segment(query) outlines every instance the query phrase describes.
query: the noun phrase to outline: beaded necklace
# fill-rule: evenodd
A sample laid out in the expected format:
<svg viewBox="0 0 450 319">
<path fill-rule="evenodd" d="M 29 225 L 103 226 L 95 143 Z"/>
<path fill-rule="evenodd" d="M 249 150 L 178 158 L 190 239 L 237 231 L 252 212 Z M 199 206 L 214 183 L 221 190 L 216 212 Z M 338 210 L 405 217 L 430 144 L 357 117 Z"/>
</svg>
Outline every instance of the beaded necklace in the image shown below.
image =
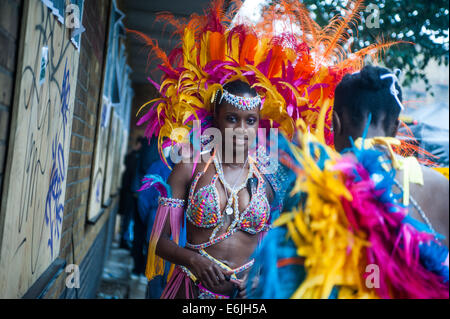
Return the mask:
<svg viewBox="0 0 450 319">
<path fill-rule="evenodd" d="M 232 215 L 234 212 L 234 218 L 232 222 L 228 228 L 227 233 L 228 233 L 235 228 L 239 221 L 239 209 L 238 205 L 239 203 L 238 198 L 238 194 L 246 185 L 248 180 L 254 173 L 252 164 L 250 165 L 249 172 L 244 182 L 240 186 L 236 188 L 232 187 L 226 182 L 222 166 L 218 159 L 214 155 L 214 164 L 220 180 L 224 186 L 224 187 L 227 192 L 227 188 L 230 191 L 231 195 L 227 200 L 227 205 L 225 211 L 228 215 Z M 221 222 L 217 225 L 210 236 L 210 240 L 213 240 L 217 233 L 222 227 L 224 222 L 224 218 L 222 218 Z M 246 162 L 243 167 L 244 168 L 247 162 L 249 157 L 248 156 Z M 239 180 L 241 173 L 242 175 L 243 169 L 242 171 L 237 180 Z"/>
<path fill-rule="evenodd" d="M 228 182 L 225 179 L 222 164 L 214 157 L 214 163 L 217 171 L 219 175 L 220 180 L 224 186 L 227 198 L 227 204 L 225 209 L 226 215 L 231 215 L 235 209 L 233 211 L 232 205 L 233 199 L 236 203 L 237 199 L 237 193 L 241 190 L 246 186 L 248 180 L 252 174 L 252 167 L 250 167 L 248 176 L 244 182 L 240 186 L 236 188 L 236 184 L 239 180 L 243 172 L 248 161 L 248 156 L 245 162 L 241 169 L 240 173 L 233 186 L 230 186 Z M 230 196 L 228 196 L 228 191 L 230 191 Z"/>
</svg>

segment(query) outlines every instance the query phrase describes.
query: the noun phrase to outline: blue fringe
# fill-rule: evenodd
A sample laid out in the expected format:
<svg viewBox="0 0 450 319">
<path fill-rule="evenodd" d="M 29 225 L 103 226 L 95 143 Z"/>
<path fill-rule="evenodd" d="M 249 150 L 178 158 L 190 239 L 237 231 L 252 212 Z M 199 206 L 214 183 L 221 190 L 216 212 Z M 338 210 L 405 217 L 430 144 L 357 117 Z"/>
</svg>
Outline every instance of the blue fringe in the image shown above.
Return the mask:
<svg viewBox="0 0 450 319">
<path fill-rule="evenodd" d="M 420 260 L 423 266 L 430 271 L 442 277 L 444 283 L 449 282 L 449 268 L 443 265 L 448 255 L 449 251 L 447 247 L 434 241 L 431 241 L 427 243 L 423 243 L 419 246 L 420 256 Z"/>
<path fill-rule="evenodd" d="M 152 187 L 153 186 L 158 183 L 162 185 L 166 190 L 168 195 L 167 194 L 168 199 L 172 197 L 171 188 L 169 184 L 167 184 L 163 177 L 159 175 L 155 174 L 149 174 L 144 176 L 146 177 L 144 178 L 152 179 L 150 186 Z M 144 184 L 149 183 L 149 181 L 145 181 L 147 182 L 141 182 Z"/>
<path fill-rule="evenodd" d="M 286 240 L 286 228 L 278 227 L 269 231 L 260 246 L 254 254 L 255 264 L 250 270 L 247 290 L 249 298 L 266 299 L 287 299 L 293 294 L 305 277 L 304 267 L 297 265 L 290 265 L 283 267 L 281 271 L 277 266 L 277 260 L 297 256 L 295 244 L 290 240 Z M 259 273 L 259 279 L 257 289 L 252 291 L 251 287 L 253 279 L 257 277 Z"/>
</svg>

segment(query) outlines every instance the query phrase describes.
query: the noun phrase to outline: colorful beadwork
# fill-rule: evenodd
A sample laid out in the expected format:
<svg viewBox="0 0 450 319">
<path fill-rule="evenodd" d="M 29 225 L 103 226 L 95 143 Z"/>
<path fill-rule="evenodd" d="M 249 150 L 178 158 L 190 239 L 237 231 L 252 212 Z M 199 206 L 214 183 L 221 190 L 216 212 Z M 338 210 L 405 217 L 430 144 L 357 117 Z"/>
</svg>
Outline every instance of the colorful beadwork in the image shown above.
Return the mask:
<svg viewBox="0 0 450 319">
<path fill-rule="evenodd" d="M 237 274 L 243 272 L 252 267 L 255 261 L 254 260 L 253 258 L 252 260 L 251 260 L 247 263 L 242 266 L 238 267 L 233 270 L 234 274 Z"/>
<path fill-rule="evenodd" d="M 204 287 L 200 284 L 198 286 L 200 292 L 198 296 L 198 299 L 230 299 L 230 297 L 228 296 L 217 294 L 210 291 Z"/>
<path fill-rule="evenodd" d="M 189 201 L 186 213 L 187 219 L 192 223 L 198 227 L 209 228 L 216 226 L 222 217 L 220 210 L 217 190 L 215 186 L 215 183 L 218 177 L 217 173 L 213 178 L 211 183 L 201 188 L 194 194 L 194 191 L 199 179 L 203 174 L 203 172 L 199 172 L 193 181 L 189 195 Z"/>
<path fill-rule="evenodd" d="M 189 193 L 188 206 L 186 212 L 187 219 L 197 227 L 206 228 L 216 227 L 211 235 L 210 243 L 215 240 L 215 235 L 222 226 L 224 218 L 219 205 L 219 195 L 215 184 L 218 178 L 224 184 L 223 170 L 215 157 L 214 159 L 217 173 L 214 176 L 211 183 L 201 188 L 195 193 L 195 189 L 199 180 L 204 174 L 204 172 L 199 172 L 194 179 Z M 270 208 L 265 191 L 265 182 L 261 175 L 257 173 L 258 183 L 256 194 L 253 195 L 248 206 L 243 212 L 239 213 L 237 200 L 234 205 L 235 218 L 228 230 L 224 235 L 230 233 L 231 229 L 236 227 L 251 234 L 255 234 L 263 230 L 265 224 L 269 221 Z M 252 165 L 256 165 L 252 162 L 247 179 L 254 173 L 254 169 Z M 243 183 L 238 189 L 243 189 L 247 183 Z M 216 237 L 224 239 L 223 236 Z"/>
<path fill-rule="evenodd" d="M 194 283 L 197 282 L 197 278 L 193 275 L 191 271 L 185 267 L 181 265 L 176 265 L 181 268 L 181 269 Z"/>
<path fill-rule="evenodd" d="M 228 271 L 232 271 L 231 279 L 238 280 L 236 275 L 247 270 L 252 267 L 254 263 L 254 258 L 247 263 L 237 268 L 232 269 L 228 266 L 222 262 L 213 257 L 204 250 L 199 248 L 199 254 L 207 258 L 218 265 L 221 268 Z M 201 283 L 197 282 L 197 278 L 192 273 L 189 269 L 183 266 L 179 265 L 182 271 L 195 283 L 197 283 L 197 288 L 198 286 L 200 292 L 198 298 L 201 299 L 229 299 L 229 297 L 224 295 L 219 294 L 212 292 L 204 287 L 203 287 Z"/>
<path fill-rule="evenodd" d="M 262 145 L 258 145 L 257 152 L 257 160 L 256 164 L 258 169 L 263 173 L 265 169 L 267 170 L 270 165 L 276 165 L 273 168 L 272 173 L 263 174 L 271 186 L 275 195 L 274 201 L 272 202 L 271 213 L 275 211 L 275 219 L 281 210 L 282 212 L 283 206 L 283 200 L 285 196 L 286 192 L 286 188 L 284 185 L 289 179 L 288 175 L 287 170 L 283 165 L 279 165 L 278 160 L 271 164 L 272 159 L 268 156 L 266 148 Z"/>
<path fill-rule="evenodd" d="M 159 205 L 174 208 L 183 208 L 185 204 L 185 200 L 175 198 L 159 197 L 158 203 Z"/>
<path fill-rule="evenodd" d="M 215 263 L 221 268 L 227 271 L 233 271 L 233 273 L 231 275 L 231 279 L 236 280 L 238 280 L 237 279 L 236 275 L 237 273 L 227 265 L 220 261 L 215 258 L 202 249 L 201 248 L 198 252 L 203 256 L 207 258 L 211 261 Z M 247 264 L 243 265 L 246 266 Z"/>
<path fill-rule="evenodd" d="M 259 95 L 255 97 L 248 98 L 240 96 L 237 96 L 231 93 L 224 89 L 223 88 L 223 93 L 219 102 L 220 104 L 222 101 L 222 99 L 239 109 L 246 110 L 250 110 L 258 106 L 261 106 L 262 102 L 262 101 Z"/>
<path fill-rule="evenodd" d="M 238 280 L 236 275 L 247 270 L 252 267 L 255 261 L 253 259 L 238 268 L 232 269 L 227 265 L 213 257 L 204 250 L 200 248 L 199 252 L 200 254 L 215 263 L 221 268 L 227 271 L 232 271 L 231 279 Z M 214 293 L 205 288 L 199 283 L 198 287 L 201 293 L 199 294 L 203 297 L 198 297 L 201 299 L 227 299 L 230 297 Z"/>
<path fill-rule="evenodd" d="M 268 202 L 267 197 L 265 191 L 265 184 L 263 178 L 257 174 L 258 180 L 257 193 L 253 196 L 258 196 L 258 200 L 251 200 L 248 206 L 240 215 L 239 222 L 238 221 L 239 228 L 251 234 L 255 234 L 263 230 L 264 227 L 268 221 L 270 210 L 270 205 Z"/>
<path fill-rule="evenodd" d="M 188 242 L 186 243 L 186 247 L 198 250 L 200 249 L 204 249 L 224 240 L 228 238 L 232 235 L 238 230 L 236 227 L 225 233 L 217 237 L 216 237 L 209 241 L 201 244 L 192 244 Z"/>
</svg>

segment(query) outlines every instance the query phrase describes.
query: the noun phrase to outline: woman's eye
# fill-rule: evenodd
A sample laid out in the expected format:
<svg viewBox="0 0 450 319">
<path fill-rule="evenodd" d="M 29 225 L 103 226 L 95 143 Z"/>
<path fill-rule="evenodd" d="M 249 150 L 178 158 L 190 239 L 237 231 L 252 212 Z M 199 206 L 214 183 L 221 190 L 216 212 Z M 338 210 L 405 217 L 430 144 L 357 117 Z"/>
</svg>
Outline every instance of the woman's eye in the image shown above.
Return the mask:
<svg viewBox="0 0 450 319">
<path fill-rule="evenodd" d="M 236 121 L 236 117 L 232 116 L 228 116 L 227 119 L 227 121 L 231 123 L 235 123 Z"/>
<path fill-rule="evenodd" d="M 247 124 L 251 125 L 255 124 L 256 120 L 257 119 L 251 118 L 247 120 Z"/>
</svg>

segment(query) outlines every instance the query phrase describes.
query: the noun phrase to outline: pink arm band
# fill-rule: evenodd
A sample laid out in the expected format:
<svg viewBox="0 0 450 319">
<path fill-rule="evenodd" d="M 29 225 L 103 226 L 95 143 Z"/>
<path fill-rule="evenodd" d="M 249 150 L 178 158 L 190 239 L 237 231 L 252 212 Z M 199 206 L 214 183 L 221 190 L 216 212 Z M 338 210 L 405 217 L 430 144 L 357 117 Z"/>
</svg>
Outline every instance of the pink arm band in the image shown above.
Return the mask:
<svg viewBox="0 0 450 319">
<path fill-rule="evenodd" d="M 159 200 L 159 205 L 156 214 L 154 225 L 150 236 L 146 269 L 146 275 L 149 280 L 158 275 L 164 275 L 164 259 L 163 259 L 156 255 L 156 247 L 165 225 L 168 214 L 169 217 L 172 240 L 177 244 L 179 243 L 180 231 L 183 223 L 184 205 L 184 200 L 161 197 Z"/>
</svg>

